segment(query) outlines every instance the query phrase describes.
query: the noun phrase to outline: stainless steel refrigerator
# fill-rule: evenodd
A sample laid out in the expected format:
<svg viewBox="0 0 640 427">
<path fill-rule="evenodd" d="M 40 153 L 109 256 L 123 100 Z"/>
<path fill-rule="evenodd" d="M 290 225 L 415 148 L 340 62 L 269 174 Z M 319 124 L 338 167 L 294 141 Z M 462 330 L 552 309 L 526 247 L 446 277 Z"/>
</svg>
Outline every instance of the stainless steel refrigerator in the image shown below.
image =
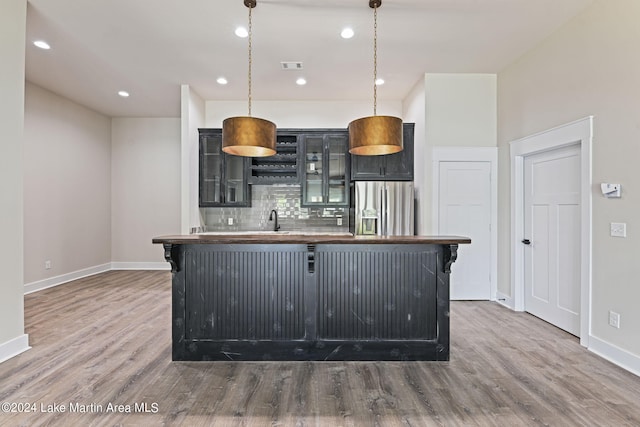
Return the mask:
<svg viewBox="0 0 640 427">
<path fill-rule="evenodd" d="M 414 187 L 413 182 L 405 181 L 362 181 L 354 184 L 354 210 L 355 224 L 354 235 L 414 235 Z"/>
</svg>

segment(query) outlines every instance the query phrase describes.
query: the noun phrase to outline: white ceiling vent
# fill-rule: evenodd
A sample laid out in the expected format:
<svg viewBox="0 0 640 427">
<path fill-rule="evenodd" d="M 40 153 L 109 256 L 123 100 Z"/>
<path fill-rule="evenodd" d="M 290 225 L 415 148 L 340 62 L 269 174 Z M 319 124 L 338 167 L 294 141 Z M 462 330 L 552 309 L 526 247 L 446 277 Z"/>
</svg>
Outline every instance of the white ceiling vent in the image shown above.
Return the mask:
<svg viewBox="0 0 640 427">
<path fill-rule="evenodd" d="M 281 62 L 281 66 L 283 70 L 302 70 L 303 68 L 303 63 L 301 62 Z"/>
</svg>

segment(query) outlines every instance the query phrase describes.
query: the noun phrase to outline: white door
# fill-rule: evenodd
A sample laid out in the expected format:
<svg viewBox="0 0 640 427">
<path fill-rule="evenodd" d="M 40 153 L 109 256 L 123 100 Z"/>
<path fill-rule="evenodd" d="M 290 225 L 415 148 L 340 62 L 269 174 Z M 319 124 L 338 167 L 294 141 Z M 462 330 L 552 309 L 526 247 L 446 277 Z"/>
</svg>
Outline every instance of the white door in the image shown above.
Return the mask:
<svg viewBox="0 0 640 427">
<path fill-rule="evenodd" d="M 450 281 L 450 299 L 455 300 L 487 300 L 491 299 L 491 237 L 491 163 L 487 161 L 441 161 L 439 165 L 438 233 L 442 235 L 455 235 L 471 237 L 471 245 L 460 245 L 458 249 L 459 254 Z"/>
<path fill-rule="evenodd" d="M 525 310 L 530 313 L 561 328 L 579 337 L 580 329 L 580 256 L 581 244 L 580 169 L 581 163 L 579 147 L 576 145 L 524 157 L 524 238 L 524 262 Z"/>
</svg>

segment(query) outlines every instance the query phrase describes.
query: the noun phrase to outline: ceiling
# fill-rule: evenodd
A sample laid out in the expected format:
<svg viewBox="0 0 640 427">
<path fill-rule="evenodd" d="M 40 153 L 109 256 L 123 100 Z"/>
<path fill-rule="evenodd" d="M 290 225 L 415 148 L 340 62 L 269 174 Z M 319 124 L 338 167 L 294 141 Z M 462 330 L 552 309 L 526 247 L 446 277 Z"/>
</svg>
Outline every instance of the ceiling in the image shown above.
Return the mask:
<svg viewBox="0 0 640 427">
<path fill-rule="evenodd" d="M 106 115 L 116 117 L 178 117 L 180 113 L 180 84 L 188 84 L 206 100 L 247 100 L 248 41 L 233 34 L 236 26 L 247 26 L 248 10 L 241 0 L 121 0 L 95 1 L 59 0 L 29 0 L 27 29 L 26 66 L 27 80 Z M 590 4 L 590 0 L 385 0 L 378 12 L 378 73 L 386 82 L 377 89 L 380 100 L 402 100 L 424 73 L 497 73 Z M 253 100 L 373 100 L 373 11 L 366 0 L 259 0 L 253 12 Z M 302 61 L 304 69 L 297 71 L 281 70 L 281 61 Z M 347 26 L 353 28 L 356 36 L 347 40 L 340 38 L 340 31 Z M 39 38 L 51 44 L 51 50 L 40 50 L 31 43 Z M 117 95 L 118 90 L 130 91 L 131 97 L 122 98 Z M 223 86 L 215 82 L 221 75 L 230 82 Z M 309 82 L 301 87 L 294 82 L 300 76 Z"/>
</svg>

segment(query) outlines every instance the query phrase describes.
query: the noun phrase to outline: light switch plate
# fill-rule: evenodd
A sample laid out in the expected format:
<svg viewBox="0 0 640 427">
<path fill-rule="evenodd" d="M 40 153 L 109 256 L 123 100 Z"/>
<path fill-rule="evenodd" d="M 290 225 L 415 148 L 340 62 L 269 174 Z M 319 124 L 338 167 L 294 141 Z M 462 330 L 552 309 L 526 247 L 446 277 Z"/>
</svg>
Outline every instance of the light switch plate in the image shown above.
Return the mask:
<svg viewBox="0 0 640 427">
<path fill-rule="evenodd" d="M 613 237 L 626 237 L 626 223 L 610 223 L 610 235 Z"/>
</svg>

